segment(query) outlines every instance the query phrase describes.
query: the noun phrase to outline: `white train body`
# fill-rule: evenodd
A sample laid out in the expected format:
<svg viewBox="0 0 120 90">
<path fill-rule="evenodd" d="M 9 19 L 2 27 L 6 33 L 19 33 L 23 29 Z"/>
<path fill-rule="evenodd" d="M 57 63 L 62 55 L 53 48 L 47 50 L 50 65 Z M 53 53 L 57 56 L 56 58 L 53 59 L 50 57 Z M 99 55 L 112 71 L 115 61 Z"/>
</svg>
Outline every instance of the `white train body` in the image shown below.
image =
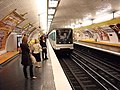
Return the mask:
<svg viewBox="0 0 120 90">
<path fill-rule="evenodd" d="M 49 37 L 48 37 L 51 44 L 54 50 L 59 50 L 68 49 L 72 50 L 73 48 L 73 30 L 70 28 L 57 28 L 59 29 L 55 29 L 49 33 Z"/>
</svg>

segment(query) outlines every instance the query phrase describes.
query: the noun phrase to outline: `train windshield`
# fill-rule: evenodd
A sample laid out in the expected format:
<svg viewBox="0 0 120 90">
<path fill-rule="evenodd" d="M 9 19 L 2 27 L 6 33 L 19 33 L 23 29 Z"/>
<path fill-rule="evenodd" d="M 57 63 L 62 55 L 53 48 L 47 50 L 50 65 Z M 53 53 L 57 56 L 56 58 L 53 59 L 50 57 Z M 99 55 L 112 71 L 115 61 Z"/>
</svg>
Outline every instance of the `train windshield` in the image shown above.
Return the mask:
<svg viewBox="0 0 120 90">
<path fill-rule="evenodd" d="M 72 30 L 73 29 L 59 29 L 61 30 L 57 30 L 56 33 L 56 39 L 57 37 L 56 42 L 58 44 L 72 44 L 73 43 Z"/>
</svg>

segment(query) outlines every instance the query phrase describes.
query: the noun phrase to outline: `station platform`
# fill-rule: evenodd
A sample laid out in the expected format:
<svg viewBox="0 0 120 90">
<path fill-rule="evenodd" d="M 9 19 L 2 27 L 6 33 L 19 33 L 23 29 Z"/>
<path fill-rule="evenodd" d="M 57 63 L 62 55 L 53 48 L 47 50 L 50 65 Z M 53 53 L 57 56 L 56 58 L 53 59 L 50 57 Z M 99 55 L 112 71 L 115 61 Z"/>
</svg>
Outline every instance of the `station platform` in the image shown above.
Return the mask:
<svg viewBox="0 0 120 90">
<path fill-rule="evenodd" d="M 18 51 L 10 51 L 5 53 L 1 55 L 0 56 L 0 65 L 2 65 L 10 60 L 11 58 L 19 53 Z"/>
<path fill-rule="evenodd" d="M 72 89 L 62 69 L 53 50 L 52 49 L 51 45 L 50 44 L 48 40 L 48 60 L 42 61 L 41 62 L 42 67 L 40 68 L 35 68 L 35 65 L 34 68 L 34 73 L 37 78 L 35 79 L 25 79 L 23 74 L 21 62 L 21 55 L 19 55 L 8 63 L 2 67 L 0 69 L 0 90 L 72 90 Z"/>
<path fill-rule="evenodd" d="M 49 42 L 50 41 L 47 41 L 48 47 L 48 60 L 42 61 L 41 62 L 42 67 L 40 68 L 35 68 L 35 65 L 34 68 L 34 73 L 36 77 L 37 75 L 37 79 L 33 80 L 32 79 L 28 79 L 26 80 L 23 75 L 22 67 L 21 62 L 21 55 L 18 54 L 18 52 L 7 52 L 6 54 L 0 55 L 0 59 L 1 63 L 5 62 L 5 60 L 7 60 L 17 55 L 17 56 L 10 61 L 10 62 L 5 65 L 1 67 L 0 68 L 0 90 L 72 90 L 72 89 L 63 71 L 55 54 Z M 120 47 L 118 46 L 114 46 L 101 44 L 97 43 L 81 42 L 75 42 L 73 43 L 85 46 L 92 48 L 95 48 L 101 50 L 102 50 L 120 55 Z"/>
<path fill-rule="evenodd" d="M 75 41 L 77 42 L 73 42 L 76 44 L 88 47 L 96 49 L 107 52 L 118 55 L 120 55 L 120 44 L 113 44 L 107 43 L 109 44 L 102 42 L 96 42 L 82 41 Z"/>
</svg>

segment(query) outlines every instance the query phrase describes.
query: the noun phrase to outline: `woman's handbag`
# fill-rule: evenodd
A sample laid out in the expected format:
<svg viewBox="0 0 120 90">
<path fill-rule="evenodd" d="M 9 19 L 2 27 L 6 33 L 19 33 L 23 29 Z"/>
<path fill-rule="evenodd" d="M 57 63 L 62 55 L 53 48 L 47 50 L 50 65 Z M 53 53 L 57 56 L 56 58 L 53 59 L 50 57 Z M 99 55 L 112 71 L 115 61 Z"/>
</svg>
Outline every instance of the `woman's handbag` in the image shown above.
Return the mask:
<svg viewBox="0 0 120 90">
<path fill-rule="evenodd" d="M 31 59 L 33 64 L 37 63 L 36 62 L 36 61 L 35 57 L 31 54 L 30 53 L 30 57 Z"/>
</svg>

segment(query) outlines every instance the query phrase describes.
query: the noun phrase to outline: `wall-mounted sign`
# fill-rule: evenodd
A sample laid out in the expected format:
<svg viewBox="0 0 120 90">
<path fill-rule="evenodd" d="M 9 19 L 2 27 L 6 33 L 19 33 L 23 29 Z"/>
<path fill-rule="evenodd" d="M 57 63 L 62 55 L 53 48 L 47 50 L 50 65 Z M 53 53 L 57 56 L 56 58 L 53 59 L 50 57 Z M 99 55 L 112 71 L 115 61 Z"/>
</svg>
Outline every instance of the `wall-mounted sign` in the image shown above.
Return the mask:
<svg viewBox="0 0 120 90">
<path fill-rule="evenodd" d="M 7 40 L 8 30 L 6 28 L 0 28 L 0 50 L 5 48 L 6 38 Z"/>
<path fill-rule="evenodd" d="M 1 20 L 1 22 L 4 28 L 6 28 L 10 30 L 11 31 L 19 24 L 26 19 L 23 18 L 23 17 L 16 12 L 14 11 L 17 9 L 14 10 L 9 14 Z"/>
<path fill-rule="evenodd" d="M 0 50 L 6 49 L 5 48 L 5 46 L 7 38 L 11 31 L 12 32 L 15 28 L 16 26 L 25 20 L 23 17 L 24 16 L 22 16 L 16 12 L 15 13 L 16 10 L 17 9 L 14 10 L 9 14 L 3 18 L 0 22 Z"/>
</svg>

